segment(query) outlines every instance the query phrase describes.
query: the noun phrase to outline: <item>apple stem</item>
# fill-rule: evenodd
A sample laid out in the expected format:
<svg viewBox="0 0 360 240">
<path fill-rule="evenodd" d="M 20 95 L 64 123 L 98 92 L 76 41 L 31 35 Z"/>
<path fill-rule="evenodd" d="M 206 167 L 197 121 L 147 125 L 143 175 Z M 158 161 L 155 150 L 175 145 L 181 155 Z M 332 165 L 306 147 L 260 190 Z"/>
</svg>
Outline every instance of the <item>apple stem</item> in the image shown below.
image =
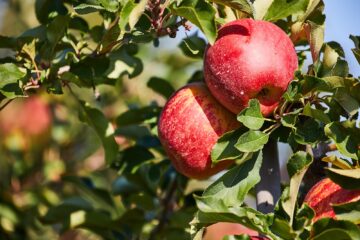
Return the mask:
<svg viewBox="0 0 360 240">
<path fill-rule="evenodd" d="M 268 143 L 264 146 L 263 153 L 263 161 L 262 166 L 260 170 L 261 179 L 259 183 L 255 186 L 256 194 L 256 198 L 257 210 L 263 213 L 268 213 L 273 212 L 275 205 L 281 194 L 280 181 L 280 170 L 278 158 L 278 151 L 277 144 L 276 140 L 270 139 Z"/>
</svg>

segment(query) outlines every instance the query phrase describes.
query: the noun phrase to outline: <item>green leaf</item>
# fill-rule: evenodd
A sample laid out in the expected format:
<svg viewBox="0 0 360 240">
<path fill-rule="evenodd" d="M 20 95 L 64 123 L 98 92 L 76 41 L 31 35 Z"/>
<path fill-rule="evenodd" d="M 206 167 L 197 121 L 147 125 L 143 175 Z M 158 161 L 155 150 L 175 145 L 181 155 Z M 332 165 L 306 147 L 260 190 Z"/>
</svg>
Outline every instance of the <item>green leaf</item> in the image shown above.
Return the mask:
<svg viewBox="0 0 360 240">
<path fill-rule="evenodd" d="M 48 20 L 52 12 L 56 12 L 59 14 L 63 15 L 67 14 L 67 10 L 65 6 L 64 5 L 62 0 L 36 0 L 35 5 L 35 10 L 36 16 L 40 23 L 41 23 L 45 24 Z"/>
<path fill-rule="evenodd" d="M 350 221 L 358 225 L 360 224 L 360 200 L 356 201 L 343 204 L 333 204 L 332 207 L 336 214 L 336 219 L 341 220 L 345 220 Z"/>
<path fill-rule="evenodd" d="M 265 15 L 267 12 L 269 8 L 273 2 L 273 0 L 255 0 L 253 1 L 254 15 L 254 19 L 259 20 L 263 20 Z"/>
<path fill-rule="evenodd" d="M 171 84 L 167 81 L 163 79 L 157 77 L 153 77 L 148 81 L 147 86 L 156 92 L 163 96 L 167 99 L 175 92 L 175 90 Z"/>
<path fill-rule="evenodd" d="M 211 158 L 213 163 L 224 160 L 237 159 L 241 158 L 244 154 L 234 147 L 236 143 L 241 134 L 244 133 L 245 128 L 240 129 L 228 132 L 221 136 L 213 147 L 211 153 Z"/>
<path fill-rule="evenodd" d="M 121 153 L 121 159 L 115 163 L 114 164 L 119 173 L 128 173 L 135 174 L 141 165 L 145 164 L 150 161 L 154 159 L 154 155 L 146 148 L 139 146 L 134 146 L 126 149 Z"/>
<path fill-rule="evenodd" d="M 301 109 L 294 110 L 296 111 L 283 114 L 282 118 L 281 119 L 281 124 L 286 127 L 294 129 L 296 129 L 295 126 L 298 120 L 299 113 L 303 110 Z"/>
<path fill-rule="evenodd" d="M 109 229 L 116 231 L 119 228 L 117 227 L 118 223 L 113 221 L 110 216 L 106 213 L 97 211 L 88 211 L 81 210 L 73 212 L 69 216 L 69 220 L 70 228 L 85 228 L 91 230 L 95 229 L 97 228 L 102 230 Z"/>
<path fill-rule="evenodd" d="M 296 239 L 296 234 L 287 220 L 279 218 L 278 218 L 275 216 L 274 220 L 271 226 L 271 231 L 273 232 L 282 239 L 287 240 L 291 240 Z M 288 192 L 287 191 L 286 188 L 284 191 Z"/>
<path fill-rule="evenodd" d="M 264 133 L 260 131 L 249 130 L 249 131 L 241 135 L 238 140 L 235 146 L 239 151 L 246 152 L 255 152 L 263 148 L 263 146 L 267 143 L 269 138 L 269 134 Z"/>
<path fill-rule="evenodd" d="M 275 208 L 275 212 L 274 221 L 271 227 L 272 231 L 283 239 L 297 239 L 296 237 L 298 233 L 294 231 L 293 227 L 293 223 L 298 224 L 307 222 L 308 214 L 306 214 L 305 219 L 301 217 L 297 216 L 296 212 L 297 206 L 298 195 L 300 187 L 303 177 L 305 174 L 312 161 L 312 156 L 307 153 L 302 151 L 298 151 L 291 156 L 287 164 L 287 169 L 289 174 L 290 180 L 290 186 L 285 188 L 282 192 L 282 194 Z M 305 227 L 306 226 L 302 225 L 301 230 Z M 307 210 L 305 213 L 309 212 Z"/>
<path fill-rule="evenodd" d="M 230 7 L 230 8 L 249 14 L 247 15 L 252 16 L 253 12 L 253 10 L 252 6 L 250 2 L 246 0 L 210 0 L 213 2 L 217 4 L 219 4 Z"/>
<path fill-rule="evenodd" d="M 40 218 L 41 222 L 49 224 L 53 224 L 58 222 L 60 221 L 64 221 L 68 218 L 71 213 L 80 210 L 93 210 L 92 206 L 89 202 L 84 199 L 80 197 L 72 197 L 70 198 L 64 199 L 62 203 L 59 205 L 50 208 L 45 215 Z"/>
<path fill-rule="evenodd" d="M 55 54 L 55 49 L 56 47 L 59 43 L 62 37 L 64 36 L 70 21 L 70 16 L 68 15 L 62 16 L 64 15 L 58 15 L 48 26 L 46 32 L 47 39 L 46 43 L 42 46 L 40 50 L 40 55 L 45 59 L 43 60 L 51 61 Z"/>
<path fill-rule="evenodd" d="M 31 62 L 35 62 L 34 61 L 36 54 L 35 39 L 30 40 L 32 41 L 28 41 L 23 44 L 20 51 L 25 55 L 25 58 L 30 59 Z"/>
<path fill-rule="evenodd" d="M 291 15 L 299 13 L 305 12 L 309 2 L 309 0 L 293 0 L 289 1 L 285 0 L 274 0 L 268 9 L 264 17 L 264 20 L 268 21 L 272 21 L 274 22 L 278 20 L 283 19 Z"/>
<path fill-rule="evenodd" d="M 9 48 L 13 49 L 16 48 L 16 38 L 12 37 L 2 36 L 0 34 L 0 48 Z"/>
<path fill-rule="evenodd" d="M 119 38 L 120 38 L 120 28 L 118 24 L 113 24 L 110 29 L 108 29 L 102 37 L 99 48 L 97 50 L 100 55 L 108 52 L 117 46 Z"/>
<path fill-rule="evenodd" d="M 296 142 L 297 142 L 304 145 L 307 144 L 314 144 L 318 142 L 324 134 L 322 129 L 318 122 L 312 118 L 310 118 L 301 123 L 301 125 L 297 125 L 295 131 L 295 138 Z"/>
<path fill-rule="evenodd" d="M 9 84 L 17 84 L 20 79 L 26 76 L 26 72 L 23 71 L 14 64 L 12 63 L 6 63 L 4 64 L 0 64 L 0 90 Z"/>
<path fill-rule="evenodd" d="M 76 63 L 71 64 L 71 72 L 78 77 L 79 81 L 76 82 L 81 84 L 86 87 L 92 87 L 101 84 L 108 83 L 109 79 L 106 78 L 107 72 L 111 71 L 112 66 L 110 64 L 108 57 L 97 57 L 95 58 L 91 57 L 87 57 Z M 75 80 L 73 75 L 71 80 Z M 111 55 L 110 58 L 111 60 Z"/>
<path fill-rule="evenodd" d="M 148 120 L 158 116 L 161 112 L 161 108 L 156 106 L 148 106 L 146 107 L 134 109 L 130 109 L 127 111 L 118 116 L 116 120 L 116 124 L 120 127 L 126 126 L 127 125 L 138 124 L 142 123 L 146 120 Z"/>
<path fill-rule="evenodd" d="M 343 109 L 351 116 L 353 116 L 359 111 L 360 105 L 358 101 L 350 95 L 350 93 L 344 88 L 338 88 L 334 95 L 335 100 L 343 107 Z"/>
<path fill-rule="evenodd" d="M 0 64 L 0 93 L 7 98 L 11 99 L 14 98 L 24 95 L 23 91 L 20 87 L 20 80 L 25 77 L 26 73 L 14 64 L 12 63 L 6 63 L 4 64 Z"/>
<path fill-rule="evenodd" d="M 320 25 L 315 23 L 311 21 L 307 21 L 305 24 L 305 29 L 307 37 L 307 39 L 310 45 L 311 54 L 312 56 L 313 62 L 315 62 L 318 60 L 320 52 L 324 42 L 324 25 Z"/>
<path fill-rule="evenodd" d="M 300 86 L 299 81 L 291 81 L 289 85 L 288 86 L 287 90 L 284 94 L 283 96 L 285 100 L 289 102 L 293 102 L 299 100 L 302 96 L 300 92 Z"/>
<path fill-rule="evenodd" d="M 358 36 L 350 35 L 350 39 L 353 40 L 354 44 L 355 44 L 355 48 L 352 49 L 352 51 L 359 64 L 360 64 L 360 36 Z"/>
<path fill-rule="evenodd" d="M 122 32 L 126 30 L 126 26 L 129 24 L 129 20 L 130 14 L 131 14 L 133 10 L 137 5 L 133 0 L 128 0 L 122 8 L 120 14 L 119 25 L 120 29 Z"/>
<path fill-rule="evenodd" d="M 89 32 L 89 26 L 88 22 L 84 19 L 80 17 L 72 17 L 69 23 L 69 28 L 72 29 L 78 30 L 84 32 Z"/>
<path fill-rule="evenodd" d="M 300 175 L 304 173 L 312 162 L 313 161 L 312 157 L 313 156 L 308 153 L 303 151 L 298 151 L 292 155 L 288 161 L 287 166 L 287 170 L 290 178 L 296 177 L 300 177 L 297 175 L 301 174 Z"/>
<path fill-rule="evenodd" d="M 139 75 L 143 70 L 143 64 L 141 59 L 135 56 L 138 50 L 138 46 L 134 44 L 130 44 L 122 47 L 116 51 L 111 53 L 109 57 L 110 59 L 110 66 L 106 73 L 107 77 L 111 79 L 118 79 L 124 75 L 128 75 L 130 79 Z"/>
<path fill-rule="evenodd" d="M 290 225 L 292 225 L 294 218 L 294 213 L 296 205 L 298 195 L 300 187 L 303 177 L 313 160 L 311 154 L 301 151 L 299 151 L 292 155 L 288 161 L 287 166 L 287 170 L 289 174 L 290 180 L 290 185 L 289 189 L 288 196 L 282 203 L 282 207 L 290 218 Z"/>
<path fill-rule="evenodd" d="M 335 76 L 327 77 L 320 78 L 308 75 L 304 75 L 304 81 L 301 83 L 302 87 L 302 92 L 304 95 L 310 92 L 315 91 L 334 92 L 339 88 L 345 87 L 347 79 L 346 79 L 342 77 Z"/>
<path fill-rule="evenodd" d="M 251 99 L 249 102 L 248 107 L 244 109 L 238 114 L 237 119 L 240 122 L 250 129 L 255 130 L 257 130 L 261 128 L 264 123 L 265 120 L 261 113 L 259 101 L 256 99 Z"/>
<path fill-rule="evenodd" d="M 355 48 L 360 48 L 360 36 L 358 36 L 350 35 L 349 38 L 354 42 Z"/>
<path fill-rule="evenodd" d="M 116 208 L 114 201 L 109 192 L 103 189 L 95 188 L 92 185 L 91 179 L 87 178 L 79 178 L 81 177 L 67 175 L 62 177 L 62 180 L 65 182 L 70 183 L 76 187 L 83 199 L 87 201 L 90 204 L 92 209 L 107 211 L 113 218 L 118 217 L 121 213 L 119 208 Z M 87 206 L 83 211 L 88 209 Z"/>
<path fill-rule="evenodd" d="M 327 173 L 331 180 L 342 187 L 346 189 L 355 189 L 360 190 L 360 168 L 352 169 L 343 169 L 331 168 L 327 168 Z"/>
<path fill-rule="evenodd" d="M 91 107 L 86 104 L 82 103 L 83 114 L 81 116 L 81 120 L 86 123 L 94 129 L 101 141 L 105 151 L 105 161 L 108 166 L 114 161 L 115 161 L 118 155 L 118 146 L 114 138 L 114 130 L 111 124 L 105 117 L 103 113 L 97 109 Z"/>
<path fill-rule="evenodd" d="M 321 110 L 316 109 L 312 108 L 311 107 L 310 103 L 307 103 L 304 108 L 303 111 L 303 115 L 311 117 L 316 119 L 326 124 L 331 122 L 331 121 L 328 115 Z"/>
<path fill-rule="evenodd" d="M 251 208 L 247 207 L 228 208 L 224 205 L 220 210 L 214 209 L 204 203 L 203 209 L 207 211 L 199 211 L 195 216 L 191 223 L 191 233 L 192 237 L 200 237 L 197 239 L 202 239 L 202 231 L 204 227 L 214 223 L 221 222 L 227 222 L 240 223 L 243 225 L 261 233 L 271 236 L 271 239 L 276 240 L 281 240 L 276 235 L 272 234 L 269 228 L 272 221 L 271 216 L 263 214 Z"/>
<path fill-rule="evenodd" d="M 244 200 L 245 197 L 251 188 L 252 188 L 260 181 L 260 177 L 259 173 L 262 161 L 262 153 L 258 152 L 253 155 L 252 158 L 241 165 L 239 165 L 231 169 L 207 188 L 201 197 L 196 197 L 196 201 L 198 202 L 199 209 L 202 210 L 200 202 L 204 203 L 205 202 L 207 206 L 211 206 L 214 210 L 218 209 L 217 202 L 221 202 L 228 207 L 240 206 Z"/>
<path fill-rule="evenodd" d="M 192 35 L 183 39 L 183 40 L 179 45 L 180 48 L 185 55 L 189 57 L 196 58 L 201 58 L 204 56 L 204 52 L 206 47 L 206 43 L 204 39 L 200 38 L 197 33 L 196 33 Z"/>
<path fill-rule="evenodd" d="M 326 43 L 324 46 L 323 63 L 323 71 L 328 72 L 332 69 L 338 60 L 339 56 L 339 54 L 335 49 L 330 46 L 330 44 Z M 323 75 L 327 74 L 325 73 L 321 74 Z M 329 75 L 331 75 L 330 73 Z"/>
<path fill-rule="evenodd" d="M 311 239 L 318 240 L 340 239 L 355 240 L 360 239 L 360 228 L 356 225 L 355 224 L 348 221 L 336 220 L 329 218 L 323 218 L 315 222 L 311 231 L 311 235 L 312 235 Z"/>
<path fill-rule="evenodd" d="M 79 14 L 86 14 L 99 11 L 100 10 L 105 10 L 111 12 L 117 12 L 119 8 L 119 2 L 116 0 L 85 0 L 84 3 L 79 4 L 75 6 L 74 5 L 74 10 Z"/>
<path fill-rule="evenodd" d="M 128 16 L 128 22 L 131 30 L 132 29 L 134 28 L 136 24 L 139 20 L 141 16 L 144 12 L 148 1 L 146 0 L 140 0 L 140 2 L 135 5 L 131 10 L 131 12 Z M 129 8 L 131 7 L 133 6 L 129 6 Z"/>
<path fill-rule="evenodd" d="M 215 16 L 216 12 L 212 5 L 204 0 L 184 0 L 178 5 L 174 2 L 170 7 L 173 14 L 180 16 L 187 19 L 199 28 L 205 35 L 210 44 L 214 44 L 217 34 L 217 30 L 215 22 Z"/>
<path fill-rule="evenodd" d="M 300 239 L 309 239 L 310 235 L 310 227 L 312 223 L 312 219 L 314 218 L 315 214 L 314 210 L 305 203 L 303 204 L 302 204 L 301 208 L 297 210 L 294 221 L 293 225 L 293 229 L 298 232 L 298 234 L 300 237 Z"/>
<path fill-rule="evenodd" d="M 330 163 L 335 166 L 341 169 L 351 169 L 352 167 L 351 163 L 346 160 L 333 155 L 329 156 L 327 156 L 322 158 L 322 161 Z"/>
<path fill-rule="evenodd" d="M 116 137 L 117 136 L 122 136 L 131 139 L 138 140 L 146 137 L 151 136 L 151 132 L 150 132 L 148 127 L 147 126 L 131 125 L 126 125 L 123 127 L 118 127 L 115 132 Z"/>
<path fill-rule="evenodd" d="M 325 133 L 328 137 L 334 141 L 336 145 L 339 152 L 345 156 L 358 160 L 360 155 L 359 147 L 360 143 L 360 130 L 355 126 L 355 122 L 345 121 L 347 122 L 334 122 L 330 123 L 325 126 Z"/>
<path fill-rule="evenodd" d="M 104 7 L 107 11 L 112 12 L 117 12 L 117 11 L 119 7 L 119 1 L 117 0 L 97 0 L 103 8 Z"/>
<path fill-rule="evenodd" d="M 348 64 L 345 60 L 339 59 L 338 60 L 334 66 L 331 70 L 331 76 L 334 76 L 347 77 L 349 73 L 349 68 Z"/>
<path fill-rule="evenodd" d="M 81 4 L 74 6 L 74 10 L 79 14 L 87 14 L 95 12 L 98 12 L 100 10 L 104 10 L 105 8 L 97 4 L 91 4 L 81 3 Z"/>
</svg>

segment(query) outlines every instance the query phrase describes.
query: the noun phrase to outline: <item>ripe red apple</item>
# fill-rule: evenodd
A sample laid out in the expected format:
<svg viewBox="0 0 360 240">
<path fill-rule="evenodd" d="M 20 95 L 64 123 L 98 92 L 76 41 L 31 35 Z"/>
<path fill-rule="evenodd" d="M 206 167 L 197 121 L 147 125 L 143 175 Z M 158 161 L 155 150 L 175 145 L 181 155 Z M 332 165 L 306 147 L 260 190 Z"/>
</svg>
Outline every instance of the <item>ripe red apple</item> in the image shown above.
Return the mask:
<svg viewBox="0 0 360 240">
<path fill-rule="evenodd" d="M 304 201 L 306 203 L 312 208 L 313 208 L 315 212 L 315 216 L 313 221 L 326 217 L 335 218 L 335 213 L 332 207 L 332 204 L 339 204 L 351 202 L 355 201 L 360 200 L 360 190 L 350 190 L 344 189 L 340 186 L 333 182 L 329 178 L 325 178 L 313 186 L 307 194 Z"/>
<path fill-rule="evenodd" d="M 203 179 L 213 175 L 231 165 L 232 161 L 224 161 L 217 164 L 212 168 L 210 154 L 213 146 L 221 135 L 228 131 L 235 129 L 239 126 L 235 116 L 215 100 L 203 83 L 194 83 L 185 86 L 172 95 L 164 107 L 159 119 L 158 130 L 160 140 L 173 165 L 177 171 L 190 178 Z"/>
<path fill-rule="evenodd" d="M 249 19 L 240 19 L 229 23 L 220 28 L 215 43 L 207 48 L 204 58 L 204 74 L 206 83 L 214 97 L 224 106 L 234 113 L 238 113 L 247 106 L 249 98 L 257 98 L 260 103 L 263 115 L 269 115 L 274 110 L 292 78 L 298 66 L 297 56 L 292 42 L 285 32 L 272 23 L 264 21 Z"/>
<path fill-rule="evenodd" d="M 205 233 L 203 237 L 203 240 L 222 240 L 225 236 L 230 235 L 237 235 L 246 234 L 250 236 L 252 240 L 258 239 L 260 240 L 266 238 L 263 238 L 259 237 L 257 232 L 246 227 L 240 224 L 234 223 L 220 222 L 211 225 L 207 227 Z"/>
</svg>

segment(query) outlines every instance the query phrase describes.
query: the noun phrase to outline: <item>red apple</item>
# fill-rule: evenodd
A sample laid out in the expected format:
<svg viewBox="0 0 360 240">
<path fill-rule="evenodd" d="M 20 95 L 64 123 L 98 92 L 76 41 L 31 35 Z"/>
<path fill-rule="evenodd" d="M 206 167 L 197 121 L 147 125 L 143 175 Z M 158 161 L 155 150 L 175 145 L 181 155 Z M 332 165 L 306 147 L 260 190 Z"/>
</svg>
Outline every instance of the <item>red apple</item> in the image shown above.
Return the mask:
<svg viewBox="0 0 360 240">
<path fill-rule="evenodd" d="M 360 200 L 360 190 L 350 190 L 344 189 L 340 186 L 333 182 L 329 178 L 325 178 L 313 186 L 307 194 L 304 201 L 306 203 L 312 208 L 313 208 L 315 212 L 315 216 L 313 221 L 326 217 L 335 218 L 335 213 L 332 207 L 332 204 L 339 204 L 351 202 L 355 201 Z"/>
<path fill-rule="evenodd" d="M 264 238 L 259 237 L 257 232 L 246 227 L 240 224 L 234 223 L 220 222 L 211 225 L 207 227 L 205 233 L 203 237 L 203 240 L 222 240 L 225 236 L 230 235 L 237 235 L 246 234 L 252 237 L 250 238 L 252 239 L 266 239 Z"/>
<path fill-rule="evenodd" d="M 263 115 L 269 115 L 274 110 L 292 78 L 298 66 L 297 56 L 292 42 L 285 32 L 275 25 L 269 22 L 250 19 L 240 19 L 229 23 L 220 28 L 215 43 L 207 48 L 204 58 L 204 72 L 205 80 L 211 92 L 218 101 L 227 108 L 234 113 L 238 113 L 247 106 L 249 98 L 257 98 L 260 103 Z"/>
<path fill-rule="evenodd" d="M 160 140 L 173 165 L 177 171 L 190 178 L 203 179 L 213 175 L 226 168 L 233 162 L 231 161 L 224 161 L 219 163 L 212 167 L 210 155 L 213 146 L 221 135 L 228 131 L 235 129 L 239 126 L 235 116 L 215 100 L 203 83 L 194 83 L 185 86 L 172 95 L 164 107 L 159 119 L 158 130 Z"/>
</svg>

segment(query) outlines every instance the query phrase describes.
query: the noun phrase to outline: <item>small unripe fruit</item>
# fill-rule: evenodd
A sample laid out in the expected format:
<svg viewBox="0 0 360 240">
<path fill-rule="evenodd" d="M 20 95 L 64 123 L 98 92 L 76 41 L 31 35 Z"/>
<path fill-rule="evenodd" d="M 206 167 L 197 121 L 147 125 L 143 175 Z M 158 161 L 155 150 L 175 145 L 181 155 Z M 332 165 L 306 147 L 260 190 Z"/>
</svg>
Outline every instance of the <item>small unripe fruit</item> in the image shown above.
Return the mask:
<svg viewBox="0 0 360 240">
<path fill-rule="evenodd" d="M 203 83 L 194 83 L 185 86 L 172 95 L 164 107 L 159 120 L 158 131 L 160 140 L 173 165 L 177 171 L 190 178 L 203 179 L 211 176 L 228 167 L 233 162 L 229 161 L 221 162 L 212 167 L 210 154 L 213 146 L 221 135 L 228 131 L 235 129 L 239 126 L 235 116 L 215 100 Z"/>
<path fill-rule="evenodd" d="M 238 114 L 241 110 L 247 106 L 249 99 L 256 98 L 259 100 L 263 115 L 269 115 L 274 110 L 292 78 L 298 66 L 298 62 L 296 52 L 293 44 L 285 32 L 275 25 L 269 22 L 249 19 L 241 19 L 229 23 L 220 28 L 215 43 L 207 48 L 204 58 L 204 74 L 206 83 L 211 92 L 220 103 L 234 113 Z"/>
<path fill-rule="evenodd" d="M 332 204 L 341 204 L 355 201 L 360 200 L 360 190 L 349 190 L 345 189 L 333 182 L 329 178 L 325 178 L 313 186 L 307 194 L 304 201 L 306 203 L 312 208 L 313 208 L 315 212 L 315 216 L 313 220 L 314 221 L 324 217 L 335 218 L 335 213 L 332 207 Z"/>
</svg>

